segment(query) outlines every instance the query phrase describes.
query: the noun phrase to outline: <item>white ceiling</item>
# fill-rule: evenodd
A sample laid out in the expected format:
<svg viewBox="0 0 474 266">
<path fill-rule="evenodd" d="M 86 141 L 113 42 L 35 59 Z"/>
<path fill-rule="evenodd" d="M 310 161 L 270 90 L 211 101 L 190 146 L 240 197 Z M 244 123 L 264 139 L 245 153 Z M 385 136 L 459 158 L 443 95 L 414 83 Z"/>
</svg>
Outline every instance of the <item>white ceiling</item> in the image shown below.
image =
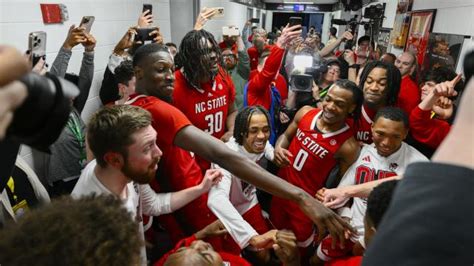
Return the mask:
<svg viewBox="0 0 474 266">
<path fill-rule="evenodd" d="M 286 3 L 291 4 L 295 3 L 310 4 L 334 4 L 340 1 L 338 0 L 263 0 L 263 2 L 270 3 Z"/>
</svg>

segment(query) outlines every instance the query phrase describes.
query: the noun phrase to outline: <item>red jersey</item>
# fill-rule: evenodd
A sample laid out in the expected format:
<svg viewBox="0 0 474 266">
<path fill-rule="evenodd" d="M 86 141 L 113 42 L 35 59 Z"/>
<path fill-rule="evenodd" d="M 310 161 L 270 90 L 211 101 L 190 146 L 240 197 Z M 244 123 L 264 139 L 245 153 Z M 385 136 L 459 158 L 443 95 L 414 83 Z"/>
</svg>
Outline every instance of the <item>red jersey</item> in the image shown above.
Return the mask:
<svg viewBox="0 0 474 266">
<path fill-rule="evenodd" d="M 365 105 L 362 105 L 361 116 L 361 117 L 358 124 L 359 125 L 353 126 L 354 130 L 354 136 L 356 140 L 361 141 L 365 143 L 370 144 L 374 141 L 372 141 L 372 136 L 371 127 L 373 123 L 373 119 L 375 118 L 376 112 Z"/>
<path fill-rule="evenodd" d="M 158 168 L 157 175 L 159 187 L 151 186 L 158 192 L 164 192 L 177 191 L 200 184 L 203 179 L 202 173 L 191 152 L 184 150 L 174 144 L 174 139 L 180 130 L 191 124 L 184 114 L 173 106 L 153 96 L 135 95 L 130 97 L 129 104 L 141 107 L 150 112 L 153 119 L 152 126 L 157 132 L 157 136 L 156 143 L 163 153 Z M 207 194 L 204 194 L 182 208 L 178 211 L 173 213 L 179 220 L 183 229 L 193 233 L 201 229 L 216 219 L 212 213 L 207 207 Z"/>
<path fill-rule="evenodd" d="M 322 133 L 316 129 L 316 123 L 322 113 L 320 109 L 313 109 L 305 114 L 299 123 L 296 134 L 292 140 L 288 149 L 293 156 L 289 158 L 290 160 L 290 165 L 283 168 L 279 171 L 279 176 L 291 183 L 301 188 L 313 196 L 319 189 L 323 187 L 327 177 L 337 162 L 334 156 L 344 142 L 353 136 L 353 132 L 347 123 L 343 128 L 331 133 Z"/>
<path fill-rule="evenodd" d="M 193 242 L 197 240 L 195 236 L 196 235 L 193 235 L 189 237 L 181 240 L 174 248 L 160 258 L 160 260 L 154 263 L 154 266 L 159 266 L 164 265 L 169 256 L 173 254 L 178 250 L 183 247 L 189 247 Z M 249 263 L 244 259 L 238 256 L 230 254 L 223 252 L 218 252 L 221 257 L 223 261 L 224 265 L 246 266 L 250 266 L 251 264 Z"/>
<path fill-rule="evenodd" d="M 249 57 L 250 63 L 250 69 L 253 70 L 257 69 L 258 64 L 261 53 L 257 50 L 255 46 L 253 46 L 249 48 L 248 47 L 247 52 Z M 270 49 L 274 46 L 272 45 L 265 45 L 263 51 L 266 50 L 272 50 Z"/>
<path fill-rule="evenodd" d="M 218 73 L 224 73 L 216 76 L 213 82 L 202 83 L 200 89 L 194 87 L 189 84 L 181 71 L 175 71 L 175 82 L 173 94 L 173 105 L 186 115 L 193 125 L 202 130 L 219 139 L 223 136 L 226 131 L 226 122 L 229 108 L 233 105 L 235 98 L 235 88 L 230 76 L 220 68 Z M 204 173 L 210 167 L 210 163 L 201 158 L 198 158 L 198 163 Z"/>
<path fill-rule="evenodd" d="M 410 115 L 411 111 L 421 102 L 420 92 L 418 87 L 414 81 L 408 75 L 403 78 L 402 77 L 400 89 L 396 106 L 402 109 L 406 112 L 407 115 Z"/>
<path fill-rule="evenodd" d="M 279 71 L 284 54 L 285 50 L 273 45 L 271 52 L 266 61 L 262 71 L 256 73 L 252 75 L 247 86 L 247 101 L 249 106 L 258 105 L 262 105 L 265 109 L 269 110 L 271 105 L 271 91 L 270 87 L 276 76 L 281 76 L 278 72 Z M 279 92 L 282 90 L 286 91 L 286 97 L 287 93 L 286 83 L 282 77 L 280 79 L 280 84 L 275 84 Z M 280 93 L 280 97 L 282 96 Z M 283 103 L 283 97 L 282 100 Z"/>
</svg>

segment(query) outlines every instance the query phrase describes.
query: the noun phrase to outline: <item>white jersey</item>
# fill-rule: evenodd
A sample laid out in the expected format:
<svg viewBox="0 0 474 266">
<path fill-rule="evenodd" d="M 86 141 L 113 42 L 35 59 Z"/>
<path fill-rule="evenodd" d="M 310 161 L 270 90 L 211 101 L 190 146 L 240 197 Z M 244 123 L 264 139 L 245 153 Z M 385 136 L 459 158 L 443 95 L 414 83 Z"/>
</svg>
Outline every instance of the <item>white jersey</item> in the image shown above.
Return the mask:
<svg viewBox="0 0 474 266">
<path fill-rule="evenodd" d="M 131 214 L 133 219 L 135 219 L 139 225 L 140 238 L 144 239 L 144 227 L 142 219 L 142 213 L 150 216 L 150 220 L 148 224 L 151 224 L 151 216 L 157 216 L 171 212 L 171 207 L 170 203 L 171 199 L 171 193 L 166 193 L 158 194 L 153 191 L 149 185 L 139 185 L 132 182 L 129 182 L 126 187 L 127 193 L 126 192 L 127 197 L 123 201 L 123 205 Z M 99 195 L 110 195 L 113 193 L 101 183 L 95 174 L 96 160 L 91 160 L 87 165 L 82 172 L 80 177 L 73 190 L 71 196 L 76 199 L 85 196 L 94 194 Z M 142 264 L 146 265 L 146 257 L 145 248 L 143 245 L 141 252 Z"/>
<path fill-rule="evenodd" d="M 414 148 L 403 142 L 399 150 L 388 157 L 384 157 L 378 154 L 375 145 L 376 144 L 364 145 L 356 162 L 347 170 L 338 187 L 360 184 L 397 175 L 402 175 L 409 164 L 416 162 L 420 162 L 429 161 L 426 157 Z M 354 197 L 351 208 L 346 207 L 340 208 L 339 213 L 344 217 L 349 217 L 351 220 L 351 224 L 357 231 L 359 235 L 359 241 L 364 245 L 363 239 L 364 233 L 364 218 L 367 206 L 367 198 L 362 198 Z"/>
<path fill-rule="evenodd" d="M 242 215 L 259 203 L 256 194 L 256 187 L 243 181 L 229 172 L 213 163 L 212 168 L 220 169 L 224 176 L 217 186 L 213 186 L 209 192 L 208 201 L 208 206 L 224 225 L 236 243 L 243 249 L 248 245 L 248 241 L 254 236 L 258 234 L 252 226 L 248 222 L 243 219 Z M 273 148 L 267 140 L 264 152 L 259 154 L 248 153 L 243 146 L 237 144 L 233 137 L 225 144 L 231 149 L 245 156 L 255 162 L 259 161 L 264 155 L 268 160 L 273 160 Z"/>
</svg>

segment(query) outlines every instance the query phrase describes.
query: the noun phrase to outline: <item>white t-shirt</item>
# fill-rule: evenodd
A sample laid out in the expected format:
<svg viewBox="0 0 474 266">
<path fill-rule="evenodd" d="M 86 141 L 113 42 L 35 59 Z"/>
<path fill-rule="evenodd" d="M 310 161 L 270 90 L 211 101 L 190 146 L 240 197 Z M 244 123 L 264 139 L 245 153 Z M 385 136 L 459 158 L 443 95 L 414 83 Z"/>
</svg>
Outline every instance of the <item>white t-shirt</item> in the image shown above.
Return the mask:
<svg viewBox="0 0 474 266">
<path fill-rule="evenodd" d="M 171 207 L 170 203 L 171 199 L 171 193 L 162 193 L 158 194 L 154 192 L 148 184 L 144 185 L 139 185 L 132 182 L 129 182 L 126 187 L 127 191 L 127 198 L 123 199 L 123 203 L 127 210 L 131 213 L 131 217 L 137 221 L 139 225 L 140 238 L 144 239 L 144 227 L 142 219 L 142 213 L 150 216 L 149 225 L 152 221 L 151 216 L 158 216 L 162 214 L 166 214 L 171 212 Z M 99 195 L 105 194 L 109 195 L 113 193 L 101 183 L 95 174 L 96 160 L 93 161 L 89 162 L 82 172 L 80 177 L 73 190 L 71 196 L 76 199 L 85 196 L 94 194 Z M 145 247 L 143 246 L 141 251 L 142 260 L 142 264 L 146 265 L 146 258 Z"/>
<path fill-rule="evenodd" d="M 388 157 L 384 157 L 378 154 L 375 145 L 376 144 L 364 145 L 356 162 L 347 170 L 338 187 L 360 184 L 375 180 L 403 174 L 407 166 L 411 163 L 429 161 L 426 157 L 414 148 L 403 142 L 399 150 Z M 363 239 L 364 235 L 364 218 L 367 207 L 367 198 L 362 198 L 354 197 L 351 208 L 345 207 L 339 209 L 340 216 L 351 218 L 351 224 L 357 231 L 359 235 L 359 242 L 364 245 Z"/>
<path fill-rule="evenodd" d="M 236 243 L 243 249 L 248 245 L 248 241 L 254 236 L 258 234 L 248 222 L 243 219 L 242 215 L 244 214 L 258 203 L 256 192 L 256 188 L 252 185 L 245 182 L 224 169 L 213 163 L 212 168 L 222 169 L 223 177 L 218 185 L 211 188 L 208 198 L 208 206 L 224 225 Z M 263 153 L 256 154 L 247 152 L 243 146 L 237 144 L 233 137 L 225 144 L 231 149 L 245 156 L 255 162 L 259 161 L 264 155 L 268 160 L 273 160 L 273 147 L 267 142 Z"/>
</svg>

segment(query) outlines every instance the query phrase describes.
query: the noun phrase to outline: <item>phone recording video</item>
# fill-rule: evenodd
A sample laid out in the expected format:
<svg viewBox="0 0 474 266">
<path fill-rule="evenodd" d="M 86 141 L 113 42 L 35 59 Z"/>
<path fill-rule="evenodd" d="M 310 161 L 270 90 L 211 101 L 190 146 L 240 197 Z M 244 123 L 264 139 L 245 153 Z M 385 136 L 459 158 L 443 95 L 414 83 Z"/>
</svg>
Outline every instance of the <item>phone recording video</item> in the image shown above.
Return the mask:
<svg viewBox="0 0 474 266">
<path fill-rule="evenodd" d="M 95 17 L 93 16 L 84 16 L 81 21 L 80 26 L 81 27 L 85 28 L 85 31 L 90 34 L 91 28 L 95 20 Z"/>
<path fill-rule="evenodd" d="M 42 58 L 46 61 L 46 32 L 42 31 L 35 31 L 37 32 L 33 32 L 29 33 L 28 44 L 28 48 L 31 54 L 32 58 L 32 67 L 36 65 L 38 61 Z"/>
<path fill-rule="evenodd" d="M 302 18 L 300 17 L 290 17 L 289 20 L 289 26 L 291 27 L 297 25 L 302 25 Z"/>
<path fill-rule="evenodd" d="M 146 12 L 144 11 L 149 10 L 149 13 L 146 15 L 151 15 L 152 13 L 152 8 L 153 10 L 152 5 L 153 4 L 143 4 L 143 7 L 142 12 Z"/>
</svg>

